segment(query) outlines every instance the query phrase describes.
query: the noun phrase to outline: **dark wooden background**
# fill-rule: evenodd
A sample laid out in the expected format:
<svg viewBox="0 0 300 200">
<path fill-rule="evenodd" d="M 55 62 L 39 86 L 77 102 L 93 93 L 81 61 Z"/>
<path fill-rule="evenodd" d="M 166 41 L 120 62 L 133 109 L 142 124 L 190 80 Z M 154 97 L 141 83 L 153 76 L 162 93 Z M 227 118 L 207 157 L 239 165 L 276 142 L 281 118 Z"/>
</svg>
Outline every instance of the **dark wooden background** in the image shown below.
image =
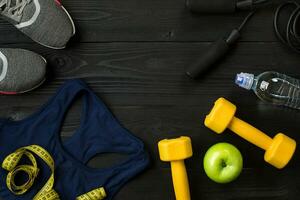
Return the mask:
<svg viewBox="0 0 300 200">
<path fill-rule="evenodd" d="M 194 157 L 186 161 L 193 200 L 217 200 L 221 199 L 232 200 L 297 200 L 300 195 L 300 155 L 298 150 L 290 164 L 284 170 L 277 170 L 263 161 L 264 152 L 227 131 L 220 136 L 204 127 L 203 121 L 217 97 L 226 97 L 238 106 L 238 116 L 251 123 L 272 136 L 281 131 L 300 142 L 300 111 L 264 104 L 251 92 L 238 88 L 234 83 L 235 74 L 243 71 L 257 74 L 269 70 L 274 70 L 300 78 L 300 57 L 279 43 L 273 32 L 273 15 L 275 6 L 269 6 L 256 14 L 245 29 L 242 39 L 226 59 L 215 69 L 201 80 L 191 81 L 184 73 L 184 69 L 206 50 L 210 43 L 220 37 L 225 35 L 242 21 L 246 13 L 223 15 L 200 15 L 192 14 L 186 9 L 184 0 L 64 0 L 63 3 L 72 16 L 77 26 L 77 34 L 66 50 L 51 50 L 34 43 L 4 20 L 0 20 L 0 47 L 25 48 L 39 53 L 47 58 L 50 70 L 48 81 L 40 88 L 25 95 L 0 97 L 0 116 L 18 119 L 25 117 L 40 107 L 66 79 L 83 78 L 97 94 L 103 99 L 123 125 L 144 141 L 151 155 L 152 163 L 149 169 L 126 185 L 116 196 L 116 200 L 132 199 L 141 200 L 160 200 L 175 199 L 171 179 L 169 163 L 164 163 L 159 160 L 157 149 L 157 142 L 162 139 L 186 135 L 192 137 Z M 235 182 L 224 185 L 217 184 L 209 180 L 203 171 L 202 162 L 204 154 L 209 147 L 218 142 L 229 142 L 239 148 L 244 158 L 244 170 Z M 80 119 L 80 106 L 78 102 L 69 114 L 61 134 L 66 140 L 78 126 Z M 90 166 L 99 167 L 104 163 L 116 161 L 115 156 L 101 156 L 91 161 Z"/>
</svg>

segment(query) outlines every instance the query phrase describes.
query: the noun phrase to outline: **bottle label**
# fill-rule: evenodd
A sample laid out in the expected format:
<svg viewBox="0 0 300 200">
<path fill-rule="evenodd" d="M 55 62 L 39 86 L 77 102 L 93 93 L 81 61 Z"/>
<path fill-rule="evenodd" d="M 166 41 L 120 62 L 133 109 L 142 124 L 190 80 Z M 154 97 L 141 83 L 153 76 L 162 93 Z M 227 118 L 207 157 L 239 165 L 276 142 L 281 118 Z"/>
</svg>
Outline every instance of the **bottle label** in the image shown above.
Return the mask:
<svg viewBox="0 0 300 200">
<path fill-rule="evenodd" d="M 260 87 L 261 90 L 264 91 L 268 89 L 269 83 L 265 81 L 262 81 Z"/>
</svg>

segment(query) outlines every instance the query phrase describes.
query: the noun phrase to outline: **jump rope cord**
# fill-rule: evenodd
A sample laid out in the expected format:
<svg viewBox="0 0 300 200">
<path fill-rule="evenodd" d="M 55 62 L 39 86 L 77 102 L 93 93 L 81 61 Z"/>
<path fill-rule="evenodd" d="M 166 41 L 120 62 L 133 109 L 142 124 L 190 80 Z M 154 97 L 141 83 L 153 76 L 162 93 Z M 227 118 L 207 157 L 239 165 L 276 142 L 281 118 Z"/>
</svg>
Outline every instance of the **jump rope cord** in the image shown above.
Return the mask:
<svg viewBox="0 0 300 200">
<path fill-rule="evenodd" d="M 290 1 L 282 4 L 276 9 L 273 22 L 274 23 L 274 27 L 275 33 L 279 40 L 284 44 L 293 50 L 299 53 L 300 53 L 300 4 L 296 2 L 292 1 Z M 254 14 L 255 14 L 256 10 L 254 10 L 249 13 L 238 28 L 239 31 L 241 31 Z M 270 1 L 268 0 L 257 0 L 253 2 L 253 5 L 260 5 L 270 3 Z M 282 20 L 286 20 L 287 21 L 282 21 Z"/>
<path fill-rule="evenodd" d="M 262 4 L 267 3 L 270 1 L 268 0 L 257 0 L 253 2 L 254 5 L 258 5 Z"/>
<path fill-rule="evenodd" d="M 297 52 L 300 53 L 300 35 L 299 31 L 300 27 L 300 4 L 296 2 L 288 2 L 283 4 L 278 7 L 275 13 L 274 22 L 274 26 L 275 32 L 280 41 L 285 44 L 292 49 Z M 286 27 L 281 27 L 280 22 L 280 15 L 283 14 L 284 9 L 289 9 L 287 8 L 292 9 L 289 14 L 287 22 L 285 26 Z"/>
<path fill-rule="evenodd" d="M 244 27 L 254 14 L 255 14 L 256 10 L 252 11 L 248 14 L 240 25 L 237 29 L 239 30 L 237 31 L 241 31 Z"/>
</svg>

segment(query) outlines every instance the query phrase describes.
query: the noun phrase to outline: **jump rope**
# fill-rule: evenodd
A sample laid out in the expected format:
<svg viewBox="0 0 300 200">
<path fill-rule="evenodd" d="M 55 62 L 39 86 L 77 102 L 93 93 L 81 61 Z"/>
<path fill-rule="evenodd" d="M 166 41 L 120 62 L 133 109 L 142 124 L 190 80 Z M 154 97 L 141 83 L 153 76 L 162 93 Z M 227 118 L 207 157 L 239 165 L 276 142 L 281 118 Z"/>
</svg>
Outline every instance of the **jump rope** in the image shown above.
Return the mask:
<svg viewBox="0 0 300 200">
<path fill-rule="evenodd" d="M 187 0 L 187 6 L 192 12 L 207 13 L 233 13 L 240 10 L 248 10 L 250 11 L 239 26 L 231 31 L 229 36 L 221 38 L 212 43 L 208 50 L 203 54 L 190 66 L 186 69 L 186 74 L 192 78 L 196 79 L 205 74 L 206 72 L 226 55 L 238 41 L 241 36 L 241 32 L 247 23 L 257 11 L 257 10 L 272 2 L 269 0 L 244 0 L 240 1 L 234 0 L 229 1 L 227 0 L 212 0 L 208 1 L 198 0 Z M 280 41 L 295 52 L 300 53 L 300 3 L 293 1 L 289 1 L 278 6 L 275 12 L 273 21 L 275 34 Z"/>
</svg>

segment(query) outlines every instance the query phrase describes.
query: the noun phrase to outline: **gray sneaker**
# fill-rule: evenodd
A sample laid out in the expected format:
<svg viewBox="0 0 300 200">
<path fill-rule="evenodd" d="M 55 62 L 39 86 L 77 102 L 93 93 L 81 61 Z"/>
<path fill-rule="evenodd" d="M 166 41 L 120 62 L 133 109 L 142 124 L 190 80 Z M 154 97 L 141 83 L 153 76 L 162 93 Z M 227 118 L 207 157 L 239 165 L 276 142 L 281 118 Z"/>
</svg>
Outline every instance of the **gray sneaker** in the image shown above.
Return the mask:
<svg viewBox="0 0 300 200">
<path fill-rule="evenodd" d="M 46 64 L 47 64 L 45 59 L 39 55 L 30 51 L 25 50 L 21 49 L 0 49 L 0 94 L 15 94 L 24 93 L 32 90 L 36 88 L 42 84 L 45 80 L 46 74 Z"/>
<path fill-rule="evenodd" d="M 0 15 L 2 16 L 10 22 L 17 28 L 32 39 L 38 43 L 47 47 L 56 49 L 60 49 L 64 48 L 69 40 L 75 33 L 75 28 L 74 23 L 68 12 L 66 10 L 62 5 L 59 0 L 0 0 Z"/>
</svg>

